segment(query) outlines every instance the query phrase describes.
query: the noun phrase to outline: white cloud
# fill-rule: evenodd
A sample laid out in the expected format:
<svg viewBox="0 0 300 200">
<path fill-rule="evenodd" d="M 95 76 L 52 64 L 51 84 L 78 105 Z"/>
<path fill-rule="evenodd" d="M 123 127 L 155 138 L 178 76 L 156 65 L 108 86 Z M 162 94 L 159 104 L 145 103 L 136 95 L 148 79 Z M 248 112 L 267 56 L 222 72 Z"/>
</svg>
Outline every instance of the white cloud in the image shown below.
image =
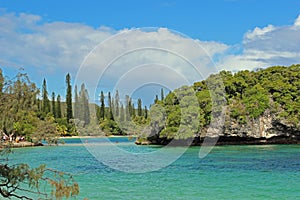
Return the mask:
<svg viewBox="0 0 300 200">
<path fill-rule="evenodd" d="M 278 27 L 271 25 L 261 28 L 257 27 L 253 30 L 246 33 L 243 40 L 242 45 L 243 52 L 238 54 L 229 55 L 225 57 L 217 64 L 224 66 L 224 68 L 232 70 L 249 69 L 260 67 L 264 67 L 276 65 L 288 65 L 300 63 L 300 14 L 293 24 L 291 25 L 282 26 Z"/>
<path fill-rule="evenodd" d="M 219 69 L 235 70 L 246 69 L 276 65 L 288 65 L 300 62 L 300 16 L 290 25 L 278 27 L 271 25 L 262 28 L 257 27 L 246 33 L 240 45 L 229 46 L 223 43 L 211 41 L 202 41 L 198 39 L 191 39 L 165 28 L 153 29 L 126 29 L 118 31 L 108 27 L 95 28 L 82 24 L 77 23 L 55 22 L 47 23 L 38 15 L 5 13 L 0 16 L 0 65 L 33 67 L 38 70 L 51 71 L 54 75 L 58 70 L 75 74 L 79 67 L 90 51 L 94 49 L 84 64 L 90 66 L 89 70 L 85 70 L 82 77 L 90 80 L 99 78 L 98 72 L 103 70 L 109 62 L 120 56 L 105 73 L 107 83 L 124 76 L 127 72 L 139 66 L 146 64 L 156 63 L 156 69 L 162 68 L 159 75 L 173 83 L 175 77 L 171 76 L 168 70 L 163 70 L 164 66 L 170 67 L 179 74 L 192 80 L 200 79 L 185 58 L 192 63 L 201 63 L 200 70 L 204 78 L 212 71 L 213 64 L 210 59 L 214 59 Z M 131 71 L 137 77 L 142 80 L 148 80 L 147 73 L 138 75 Z M 100 43 L 102 44 L 95 48 Z"/>
<path fill-rule="evenodd" d="M 300 26 L 300 14 L 295 21 L 294 24 L 296 26 Z"/>
<path fill-rule="evenodd" d="M 81 24 L 59 22 L 47 23 L 43 23 L 40 16 L 26 14 L 22 13 L 18 16 L 10 13 L 0 16 L 0 59 L 9 63 L 13 62 L 20 66 L 35 67 L 45 67 L 46 69 L 61 68 L 65 68 L 65 70 L 71 70 L 75 67 L 78 67 L 86 54 L 97 44 L 114 33 L 108 29 L 101 27 L 97 29 Z"/>
</svg>

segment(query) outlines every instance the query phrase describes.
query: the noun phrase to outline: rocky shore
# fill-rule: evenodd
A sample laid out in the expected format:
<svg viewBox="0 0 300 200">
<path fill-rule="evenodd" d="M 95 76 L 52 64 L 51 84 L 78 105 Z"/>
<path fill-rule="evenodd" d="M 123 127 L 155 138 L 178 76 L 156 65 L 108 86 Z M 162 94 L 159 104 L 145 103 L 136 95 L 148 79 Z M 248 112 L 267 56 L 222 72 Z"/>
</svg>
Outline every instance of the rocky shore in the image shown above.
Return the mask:
<svg viewBox="0 0 300 200">
<path fill-rule="evenodd" d="M 260 117 L 256 119 L 252 119 L 243 124 L 239 123 L 234 119 L 227 115 L 226 114 L 225 121 L 221 127 L 217 126 L 204 127 L 200 133 L 195 137 L 184 140 L 175 140 L 166 138 L 162 138 L 158 135 L 154 135 L 145 139 L 137 139 L 136 144 L 141 145 L 146 145 L 150 144 L 159 145 L 166 145 L 170 143 L 174 145 L 190 145 L 194 146 L 205 145 L 240 145 L 247 144 L 251 145 L 272 144 L 300 144 L 300 127 L 282 120 L 278 120 L 275 115 L 272 115 L 269 110 L 265 110 L 267 111 Z"/>
<path fill-rule="evenodd" d="M 16 142 L 6 143 L 2 143 L 0 144 L 0 148 L 3 147 L 17 148 L 28 147 L 38 146 L 42 146 L 44 145 L 40 143 L 36 144 L 31 142 L 26 141 L 22 141 L 20 142 Z"/>
</svg>

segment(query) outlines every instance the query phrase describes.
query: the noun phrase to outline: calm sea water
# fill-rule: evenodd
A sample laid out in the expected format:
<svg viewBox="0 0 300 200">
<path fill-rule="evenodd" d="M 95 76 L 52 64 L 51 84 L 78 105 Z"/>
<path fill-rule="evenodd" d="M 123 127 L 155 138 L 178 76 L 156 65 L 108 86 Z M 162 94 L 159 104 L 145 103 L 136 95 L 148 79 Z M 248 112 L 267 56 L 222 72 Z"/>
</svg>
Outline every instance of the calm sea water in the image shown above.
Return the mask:
<svg viewBox="0 0 300 200">
<path fill-rule="evenodd" d="M 109 143 L 103 139 L 94 139 L 90 138 L 82 141 L 79 139 L 66 139 L 66 144 L 61 146 L 26 148 L 16 149 L 14 154 L 9 157 L 15 162 L 26 162 L 33 166 L 45 163 L 48 167 L 72 173 L 80 186 L 80 194 L 77 199 L 87 198 L 91 200 L 108 199 L 203 199 L 300 199 L 300 145 L 275 145 L 253 146 L 221 146 L 215 147 L 203 160 L 198 157 L 200 147 L 191 147 L 178 159 L 170 165 L 159 170 L 145 173 L 128 173 L 115 170 L 98 161 L 86 148 L 82 143 L 95 144 L 100 145 L 99 150 L 110 147 L 108 145 L 116 145 L 125 150 L 136 153 L 143 152 L 151 153 L 157 151 L 159 147 L 143 146 L 136 146 L 133 141 L 126 138 L 114 138 L 110 139 L 113 143 Z M 168 151 L 179 151 L 181 147 L 170 147 Z M 146 164 L 152 165 L 145 160 Z"/>
</svg>

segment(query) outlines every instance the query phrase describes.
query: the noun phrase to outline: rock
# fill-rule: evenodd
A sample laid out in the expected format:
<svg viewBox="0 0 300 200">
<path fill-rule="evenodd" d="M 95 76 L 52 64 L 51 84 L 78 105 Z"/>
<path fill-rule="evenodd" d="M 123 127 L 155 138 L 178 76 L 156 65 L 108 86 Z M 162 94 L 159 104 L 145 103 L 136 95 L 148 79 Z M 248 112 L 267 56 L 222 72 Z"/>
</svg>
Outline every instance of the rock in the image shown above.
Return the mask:
<svg viewBox="0 0 300 200">
<path fill-rule="evenodd" d="M 192 145 L 201 145 L 206 137 L 206 141 L 209 146 L 210 142 L 211 137 L 211 144 L 215 145 L 214 144 L 215 138 L 218 137 L 217 145 L 236 144 L 300 144 L 300 126 L 297 127 L 284 121 L 276 119 L 275 114 L 271 114 L 270 110 L 266 110 L 263 115 L 256 119 L 249 119 L 246 123 L 242 124 L 228 115 L 226 115 L 225 120 L 223 126 L 219 127 L 215 124 L 213 124 L 209 127 L 203 127 L 201 130 L 193 140 Z M 161 138 L 157 134 L 156 136 L 148 138 L 148 141 L 143 144 L 152 144 L 166 145 L 170 143 L 173 139 Z M 142 144 L 141 142 L 137 144 Z"/>
</svg>

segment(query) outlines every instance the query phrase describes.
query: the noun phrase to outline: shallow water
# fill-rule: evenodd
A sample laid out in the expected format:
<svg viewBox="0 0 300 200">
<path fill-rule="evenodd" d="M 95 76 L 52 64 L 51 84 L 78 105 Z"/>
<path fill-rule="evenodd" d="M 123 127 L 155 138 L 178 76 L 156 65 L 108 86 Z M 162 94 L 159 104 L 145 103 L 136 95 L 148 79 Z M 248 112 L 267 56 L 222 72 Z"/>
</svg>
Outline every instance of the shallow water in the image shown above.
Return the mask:
<svg viewBox="0 0 300 200">
<path fill-rule="evenodd" d="M 151 154 L 162 148 L 151 146 L 136 146 L 133 141 L 126 138 L 103 138 L 90 138 L 88 139 L 65 139 L 66 145 L 47 147 L 40 147 L 16 149 L 9 159 L 16 163 L 26 162 L 33 166 L 45 163 L 48 167 L 72 173 L 80 186 L 80 194 L 78 199 L 87 198 L 91 200 L 98 199 L 300 199 L 300 145 L 272 145 L 250 146 L 217 146 L 203 159 L 199 158 L 199 147 L 189 147 L 182 156 L 171 164 L 156 171 L 141 173 L 129 173 L 115 170 L 96 159 L 90 152 L 91 145 L 97 147 L 97 151 L 107 152 L 110 147 L 114 146 L 126 152 L 130 152 L 137 155 L 141 153 L 146 154 Z M 167 151 L 171 154 L 182 151 L 183 147 L 168 147 Z M 154 165 L 145 159 L 144 165 Z M 158 158 L 156 162 L 164 162 Z M 135 166 L 133 161 L 130 166 Z M 114 154 L 105 156 L 117 156 Z"/>
</svg>

